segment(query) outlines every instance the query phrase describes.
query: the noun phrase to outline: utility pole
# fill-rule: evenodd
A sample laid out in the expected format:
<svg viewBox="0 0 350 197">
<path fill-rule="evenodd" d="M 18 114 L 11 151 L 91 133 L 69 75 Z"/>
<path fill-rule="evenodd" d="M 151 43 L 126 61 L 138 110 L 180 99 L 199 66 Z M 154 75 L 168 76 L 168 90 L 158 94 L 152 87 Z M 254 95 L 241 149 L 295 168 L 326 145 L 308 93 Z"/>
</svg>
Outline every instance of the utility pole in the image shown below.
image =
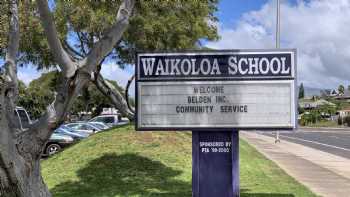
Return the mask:
<svg viewBox="0 0 350 197">
<path fill-rule="evenodd" d="M 280 47 L 280 0 L 277 0 L 277 6 L 276 21 L 276 48 L 279 49 Z"/>
<path fill-rule="evenodd" d="M 276 15 L 276 37 L 275 35 L 276 39 L 276 49 L 279 49 L 280 47 L 280 0 L 277 0 L 277 3 L 276 8 L 277 6 L 276 12 L 277 10 Z M 276 131 L 275 142 L 275 143 L 279 143 L 280 141 L 279 135 L 279 131 Z"/>
</svg>

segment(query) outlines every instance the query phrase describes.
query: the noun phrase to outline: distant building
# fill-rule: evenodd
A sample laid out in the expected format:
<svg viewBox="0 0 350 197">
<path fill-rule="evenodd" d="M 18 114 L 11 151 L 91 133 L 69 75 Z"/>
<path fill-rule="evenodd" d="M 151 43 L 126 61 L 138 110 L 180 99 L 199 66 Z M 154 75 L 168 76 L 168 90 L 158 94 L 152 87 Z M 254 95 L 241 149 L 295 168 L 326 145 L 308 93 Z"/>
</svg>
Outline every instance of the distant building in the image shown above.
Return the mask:
<svg viewBox="0 0 350 197">
<path fill-rule="evenodd" d="M 347 108 L 340 110 L 337 111 L 337 113 L 339 116 L 339 117 L 343 118 L 350 115 L 350 107 L 347 107 Z"/>
<path fill-rule="evenodd" d="M 338 92 L 336 90 L 332 90 L 330 96 L 338 96 Z"/>
<path fill-rule="evenodd" d="M 338 92 L 335 90 L 329 89 L 325 89 L 323 90 L 322 91 L 321 89 L 320 94 L 322 98 L 329 97 L 333 97 L 338 96 Z"/>
<path fill-rule="evenodd" d="M 330 102 L 323 99 L 315 100 L 310 100 L 303 99 L 299 100 L 299 107 L 307 110 L 308 109 L 313 109 L 321 107 L 319 106 L 327 105 L 331 106 L 336 107 L 336 104 Z"/>
<path fill-rule="evenodd" d="M 339 95 L 335 96 L 335 99 L 340 100 L 346 100 L 350 102 L 350 91 L 347 89 L 345 89 L 344 92 L 344 94 L 337 94 Z"/>
<path fill-rule="evenodd" d="M 101 115 L 120 115 L 120 114 L 117 109 L 113 108 L 103 108 L 102 113 L 101 111 Z"/>
</svg>

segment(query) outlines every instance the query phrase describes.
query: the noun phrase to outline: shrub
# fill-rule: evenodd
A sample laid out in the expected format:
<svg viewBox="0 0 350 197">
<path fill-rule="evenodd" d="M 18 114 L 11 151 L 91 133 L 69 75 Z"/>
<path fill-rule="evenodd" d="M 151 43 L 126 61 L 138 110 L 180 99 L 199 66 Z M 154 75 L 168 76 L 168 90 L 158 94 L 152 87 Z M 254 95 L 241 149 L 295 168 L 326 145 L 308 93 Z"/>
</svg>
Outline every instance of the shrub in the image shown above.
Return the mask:
<svg viewBox="0 0 350 197">
<path fill-rule="evenodd" d="M 339 116 L 338 119 L 338 125 L 343 125 L 343 118 Z"/>
<path fill-rule="evenodd" d="M 350 126 L 350 116 L 346 116 L 344 120 L 344 122 L 348 125 L 346 126 Z"/>
</svg>

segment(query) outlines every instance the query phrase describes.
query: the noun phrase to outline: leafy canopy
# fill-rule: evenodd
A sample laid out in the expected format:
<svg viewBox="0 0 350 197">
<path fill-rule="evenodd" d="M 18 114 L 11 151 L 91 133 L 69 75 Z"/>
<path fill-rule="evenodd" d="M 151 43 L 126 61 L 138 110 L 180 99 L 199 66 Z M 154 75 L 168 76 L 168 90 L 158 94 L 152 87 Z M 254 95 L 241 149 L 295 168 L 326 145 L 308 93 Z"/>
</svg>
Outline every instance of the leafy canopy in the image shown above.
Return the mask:
<svg viewBox="0 0 350 197">
<path fill-rule="evenodd" d="M 218 39 L 216 23 L 218 19 L 213 15 L 217 9 L 218 0 L 176 0 L 172 1 L 166 0 L 157 0 L 153 1 L 145 0 L 137 0 L 129 26 L 121 40 L 107 57 L 115 60 L 118 64 L 132 63 L 136 51 L 176 50 L 187 49 L 196 49 L 201 47 L 201 41 Z M 56 26 L 59 33 L 60 38 L 63 43 L 67 42 L 79 53 L 83 55 L 87 54 L 95 42 L 101 38 L 104 32 L 108 30 L 114 22 L 118 10 L 121 3 L 121 0 L 109 1 L 97 1 L 72 0 L 68 1 L 50 1 L 51 9 L 54 14 Z M 36 10 L 35 1 L 20 1 L 21 42 L 20 45 L 20 64 L 26 64 L 30 62 L 39 67 L 37 68 L 50 67 L 55 65 L 50 51 Z M 0 40 L 6 40 L 6 36 L 0 32 Z"/>
</svg>

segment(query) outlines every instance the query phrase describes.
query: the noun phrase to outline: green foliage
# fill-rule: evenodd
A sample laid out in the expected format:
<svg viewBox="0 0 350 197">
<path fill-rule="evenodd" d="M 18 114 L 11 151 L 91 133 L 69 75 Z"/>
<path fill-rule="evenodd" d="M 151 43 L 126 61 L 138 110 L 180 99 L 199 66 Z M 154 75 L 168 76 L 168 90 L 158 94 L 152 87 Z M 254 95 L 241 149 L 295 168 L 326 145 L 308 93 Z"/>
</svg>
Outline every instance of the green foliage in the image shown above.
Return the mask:
<svg viewBox="0 0 350 197">
<path fill-rule="evenodd" d="M 343 85 L 339 85 L 338 90 L 339 95 L 340 94 L 344 94 L 345 89 Z"/>
<path fill-rule="evenodd" d="M 304 111 L 304 113 L 301 118 L 300 123 L 303 126 L 310 126 L 311 124 L 315 124 L 321 121 L 325 121 L 324 118 L 326 116 L 330 116 L 336 114 L 337 110 L 338 109 L 334 106 L 330 105 L 322 105 L 318 107 L 318 108 L 310 110 Z"/>
<path fill-rule="evenodd" d="M 7 0 L 2 0 L 4 1 L 0 1 L 0 57 L 3 56 L 4 50 L 6 48 L 7 44 L 8 31 L 9 17 L 9 5 Z"/>
<path fill-rule="evenodd" d="M 78 112 L 86 111 L 87 112 L 92 112 L 92 116 L 94 116 L 99 115 L 102 111 L 103 108 L 108 107 L 112 107 L 113 103 L 110 101 L 109 97 L 104 96 L 96 87 L 93 83 L 89 83 L 89 85 L 83 89 L 82 93 L 78 96 L 73 105 L 72 104 L 71 114 L 78 114 Z M 117 89 L 122 90 L 121 86 L 120 88 L 115 82 L 113 83 L 112 83 Z"/>
<path fill-rule="evenodd" d="M 153 51 L 158 50 L 168 50 L 191 49 L 196 48 L 200 39 L 214 40 L 218 38 L 215 24 L 217 19 L 213 14 L 217 9 L 217 0 L 191 1 L 184 0 L 176 1 L 153 1 L 141 0 L 136 2 L 135 8 L 127 30 L 113 52 L 110 57 L 116 59 L 119 64 L 132 63 L 136 51 L 149 50 Z M 121 1 L 104 1 L 100 2 L 90 1 L 72 0 L 74 1 L 57 1 L 55 13 L 58 26 L 65 30 L 68 22 L 70 25 L 68 31 L 73 32 L 81 38 L 79 43 L 76 47 L 81 51 L 91 48 L 92 40 L 100 38 L 103 33 L 113 24 Z"/>
<path fill-rule="evenodd" d="M 128 27 L 121 40 L 115 47 L 115 49 L 107 56 L 122 65 L 125 63 L 132 63 L 136 51 L 148 50 L 152 51 L 159 50 L 169 50 L 192 49 L 200 47 L 200 40 L 214 40 L 218 39 L 216 23 L 218 19 L 213 15 L 217 8 L 218 0 L 205 0 L 201 1 L 193 0 L 165 1 L 167 0 L 156 1 L 140 0 L 136 2 L 134 11 Z M 70 43 L 72 47 L 81 53 L 86 54 L 96 41 L 100 39 L 105 31 L 106 31 L 114 24 L 116 15 L 121 2 L 120 0 L 112 1 L 93 1 L 73 0 L 71 1 L 51 1 L 56 25 L 61 41 L 66 41 Z M 55 65 L 52 54 L 48 46 L 46 38 L 37 13 L 35 1 L 19 1 L 20 24 L 21 28 L 20 53 L 19 64 L 27 64 L 31 62 L 40 69 L 46 67 L 51 67 Z M 6 28 L 0 28 L 0 43 L 7 44 L 3 41 L 7 38 Z M 0 27 L 6 25 L 7 20 L 6 15 L 0 14 Z M 0 8 L 3 13 L 3 6 L 0 2 Z"/>
<path fill-rule="evenodd" d="M 93 83 L 89 83 L 89 85 L 83 89 L 82 93 L 80 94 L 76 100 L 75 100 L 70 113 L 73 114 L 78 114 L 78 112 L 86 111 L 88 112 L 92 112 L 92 116 L 95 116 L 100 114 L 104 108 L 114 107 L 114 106 L 109 97 L 107 97 L 100 92 Z M 110 80 L 106 80 L 109 82 L 121 93 L 124 93 L 124 89 L 118 85 L 116 81 Z M 130 97 L 129 101 L 132 106 L 134 106 L 134 99 Z"/>
<path fill-rule="evenodd" d="M 25 108 L 30 113 L 31 117 L 35 119 L 39 117 L 44 112 L 46 108 L 54 99 L 53 94 L 56 90 L 57 86 L 59 82 L 59 73 L 55 71 L 51 71 L 53 72 L 44 73 L 40 78 L 33 80 L 27 88 L 23 82 L 19 82 L 19 99 L 17 104 Z M 85 87 L 80 95 L 75 100 L 70 112 L 70 114 L 78 114 L 78 112 L 85 111 L 92 112 L 94 116 L 100 114 L 100 113 L 104 107 L 112 107 L 113 103 L 105 96 L 99 91 L 93 83 L 89 83 L 87 87 Z M 117 88 L 116 89 L 123 93 L 124 89 L 118 85 L 115 81 L 109 80 L 108 81 Z M 135 103 L 131 97 L 131 104 Z"/>
<path fill-rule="evenodd" d="M 18 9 L 19 13 L 20 33 L 20 42 L 19 55 L 17 60 L 19 67 L 25 64 L 32 63 L 39 69 L 45 67 L 49 67 L 54 65 L 52 55 L 50 52 L 39 18 L 37 13 L 35 1 L 24 0 L 26 1 L 18 1 L 19 4 Z M 13 0 L 2 0 L 0 3 L 0 58 L 4 58 L 4 50 L 7 46 L 9 17 L 9 4 Z M 65 34 L 60 33 L 62 38 L 63 38 Z"/>
<path fill-rule="evenodd" d="M 343 109 L 348 108 L 350 107 L 350 103 L 346 100 L 339 100 L 334 98 L 330 98 L 326 100 L 330 102 L 331 102 L 335 104 L 336 104 L 336 110 L 339 110 Z"/>
<path fill-rule="evenodd" d="M 305 111 L 305 109 L 301 107 L 298 107 L 298 114 L 303 114 Z"/>
<path fill-rule="evenodd" d="M 319 113 L 324 114 L 334 115 L 337 111 L 335 106 L 329 105 L 321 105 L 317 110 Z"/>
<path fill-rule="evenodd" d="M 299 96 L 298 94 L 299 99 L 304 98 L 304 87 L 302 82 L 299 88 Z"/>
<path fill-rule="evenodd" d="M 19 88 L 19 94 L 18 105 L 24 107 L 29 113 L 31 117 L 35 119 L 40 117 L 41 114 L 45 111 L 47 106 L 52 102 L 54 98 L 53 93 L 56 89 L 56 84 L 58 83 L 59 73 L 57 72 L 51 72 L 42 74 L 39 78 L 32 81 L 26 89 L 23 83 L 20 83 Z"/>
</svg>

